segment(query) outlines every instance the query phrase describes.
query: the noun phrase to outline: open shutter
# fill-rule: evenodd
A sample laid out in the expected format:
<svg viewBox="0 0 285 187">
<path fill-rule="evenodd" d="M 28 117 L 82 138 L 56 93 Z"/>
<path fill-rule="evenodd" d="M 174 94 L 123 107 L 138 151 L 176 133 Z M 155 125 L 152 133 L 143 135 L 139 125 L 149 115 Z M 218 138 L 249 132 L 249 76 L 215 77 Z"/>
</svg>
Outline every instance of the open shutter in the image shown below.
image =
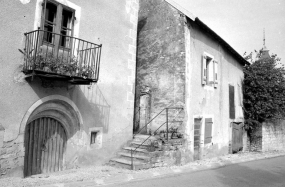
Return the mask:
<svg viewBox="0 0 285 187">
<path fill-rule="evenodd" d="M 212 127 L 213 121 L 212 123 L 212 118 L 205 118 L 205 127 L 204 140 L 204 144 L 211 143 L 212 141 Z"/>
<path fill-rule="evenodd" d="M 213 65 L 214 69 L 213 67 L 214 71 L 214 87 L 217 88 L 218 84 L 218 63 L 215 59 L 213 62 L 215 63 Z"/>
<path fill-rule="evenodd" d="M 234 86 L 230 85 L 229 86 L 229 113 L 230 119 L 235 119 L 235 91 Z"/>
<path fill-rule="evenodd" d="M 207 81 L 207 73 L 206 64 L 207 56 L 204 55 L 203 57 L 202 66 L 202 85 L 205 85 Z"/>
</svg>

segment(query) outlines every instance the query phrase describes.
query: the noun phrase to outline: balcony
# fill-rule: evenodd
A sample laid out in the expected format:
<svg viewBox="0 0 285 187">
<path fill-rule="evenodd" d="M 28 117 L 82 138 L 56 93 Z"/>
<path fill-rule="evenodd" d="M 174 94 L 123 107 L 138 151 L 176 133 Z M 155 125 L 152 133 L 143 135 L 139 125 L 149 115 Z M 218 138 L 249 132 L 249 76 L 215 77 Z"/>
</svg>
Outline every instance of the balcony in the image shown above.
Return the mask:
<svg viewBox="0 0 285 187">
<path fill-rule="evenodd" d="M 81 39 L 69 36 L 41 30 L 36 30 L 31 32 L 25 33 L 25 50 L 20 52 L 24 53 L 24 63 L 23 72 L 28 77 L 32 77 L 37 76 L 43 79 L 67 81 L 72 84 L 89 84 L 93 82 L 97 83 L 99 76 L 99 72 L 101 52 L 102 45 L 95 44 Z"/>
</svg>

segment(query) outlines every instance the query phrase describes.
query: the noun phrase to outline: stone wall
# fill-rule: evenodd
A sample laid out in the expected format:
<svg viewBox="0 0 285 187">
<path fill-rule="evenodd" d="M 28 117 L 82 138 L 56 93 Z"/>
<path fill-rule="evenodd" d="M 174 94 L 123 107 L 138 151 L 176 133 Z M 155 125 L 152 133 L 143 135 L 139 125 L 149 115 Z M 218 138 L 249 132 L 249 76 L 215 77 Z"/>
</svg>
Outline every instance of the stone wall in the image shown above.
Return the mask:
<svg viewBox="0 0 285 187">
<path fill-rule="evenodd" d="M 283 119 L 282 121 L 278 121 L 265 123 L 262 124 L 262 151 L 282 150 L 284 150 L 285 148 L 285 122 Z"/>
<path fill-rule="evenodd" d="M 262 144 L 263 138 L 262 133 L 263 135 L 262 130 L 262 126 L 261 126 L 257 128 L 251 133 L 251 134 L 249 138 L 249 151 L 262 151 Z"/>
<path fill-rule="evenodd" d="M 151 102 L 149 109 L 151 118 L 157 114 L 166 107 L 173 106 L 183 106 L 185 102 L 185 48 L 184 25 L 184 17 L 180 15 L 180 13 L 163 0 L 141 0 L 140 4 L 138 30 L 137 75 L 136 86 L 136 98 L 140 97 L 140 90 L 145 87 L 149 88 Z M 152 124 L 152 129 L 156 129 L 157 126 L 162 124 L 165 120 L 165 114 L 161 114 Z M 136 107 L 138 107 L 140 103 L 136 102 Z"/>
<path fill-rule="evenodd" d="M 17 139 L 17 140 L 9 142 L 4 142 L 3 146 L 0 149 L 0 179 L 2 175 L 3 176 L 9 177 L 10 176 L 20 176 L 22 175 L 22 171 L 18 170 L 19 167 L 23 167 L 24 163 L 24 149 L 23 142 L 19 141 L 21 139 Z M 16 172 L 12 171 L 15 170 Z"/>
<path fill-rule="evenodd" d="M 283 120 L 278 120 L 270 122 L 265 122 L 259 127 L 257 127 L 251 135 L 249 141 L 250 139 L 250 146 L 249 151 L 267 151 L 280 150 L 284 150 L 285 148 L 285 121 Z"/>
</svg>

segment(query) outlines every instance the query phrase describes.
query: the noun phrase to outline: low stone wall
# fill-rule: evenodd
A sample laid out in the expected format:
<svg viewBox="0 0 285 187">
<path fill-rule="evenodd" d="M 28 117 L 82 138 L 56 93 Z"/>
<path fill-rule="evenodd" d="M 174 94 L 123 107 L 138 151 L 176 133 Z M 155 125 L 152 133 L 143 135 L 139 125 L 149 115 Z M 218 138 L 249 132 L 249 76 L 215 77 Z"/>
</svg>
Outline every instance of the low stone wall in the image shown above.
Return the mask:
<svg viewBox="0 0 285 187">
<path fill-rule="evenodd" d="M 284 150 L 285 148 L 285 120 L 279 120 L 277 121 L 265 123 L 262 124 L 262 151 L 282 150 Z"/>
<path fill-rule="evenodd" d="M 191 161 L 192 161 L 190 150 L 188 150 L 186 144 L 186 140 L 184 139 L 171 139 L 173 140 L 169 140 L 169 142 L 161 147 L 161 150 L 157 150 L 153 152 L 150 153 L 151 157 L 151 162 L 153 165 L 153 167 L 172 166 L 177 165 L 183 165 Z"/>
<path fill-rule="evenodd" d="M 285 148 L 285 120 L 275 120 L 277 121 L 268 122 L 264 122 L 260 127 L 256 128 L 254 132 L 251 134 L 250 141 L 249 151 L 267 151 L 280 150 L 284 150 Z"/>
<path fill-rule="evenodd" d="M 262 126 L 260 126 L 256 128 L 253 133 L 252 132 L 249 138 L 250 145 L 249 147 L 249 151 L 262 151 Z"/>
<path fill-rule="evenodd" d="M 0 178 L 5 176 L 6 177 L 19 176 L 23 176 L 22 168 L 24 164 L 24 149 L 23 142 L 20 142 L 16 140 L 14 141 L 8 142 L 4 142 L 2 148 L 0 148 Z"/>
</svg>

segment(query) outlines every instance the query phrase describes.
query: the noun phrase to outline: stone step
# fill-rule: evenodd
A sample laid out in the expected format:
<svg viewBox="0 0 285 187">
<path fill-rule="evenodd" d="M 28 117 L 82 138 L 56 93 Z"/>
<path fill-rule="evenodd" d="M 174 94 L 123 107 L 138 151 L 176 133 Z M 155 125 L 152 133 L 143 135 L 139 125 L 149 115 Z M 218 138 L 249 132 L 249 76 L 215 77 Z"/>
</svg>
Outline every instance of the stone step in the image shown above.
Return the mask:
<svg viewBox="0 0 285 187">
<path fill-rule="evenodd" d="M 147 143 L 146 142 L 142 144 L 141 142 L 136 142 L 132 141 L 134 142 L 130 142 L 130 147 L 134 147 L 137 148 L 137 147 L 142 149 L 146 149 L 151 146 Z"/>
<path fill-rule="evenodd" d="M 128 152 L 129 153 L 123 152 L 119 152 L 118 154 L 123 157 L 127 157 L 127 158 L 131 159 L 132 156 L 134 158 L 134 160 L 139 160 L 150 161 L 151 159 L 151 157 L 150 156 L 146 156 L 137 154 L 133 154 L 133 156 L 132 154 Z"/>
<path fill-rule="evenodd" d="M 111 164 L 112 165 L 118 167 L 120 167 L 128 169 L 132 169 L 132 161 L 127 159 L 121 158 L 114 158 L 110 160 Z M 141 161 L 135 160 L 133 162 L 133 168 L 134 170 L 147 169 L 152 167 L 152 164 Z"/>
<path fill-rule="evenodd" d="M 146 149 L 133 147 L 129 146 L 127 147 L 123 147 L 123 151 L 124 150 L 131 152 L 132 149 L 134 152 L 146 153 L 147 155 L 149 153 Z"/>
<path fill-rule="evenodd" d="M 134 142 L 142 142 L 146 140 L 147 139 L 148 139 L 147 142 L 148 140 L 152 141 L 157 139 L 153 136 L 138 134 L 134 136 L 133 141 Z"/>
<path fill-rule="evenodd" d="M 128 147 L 124 147 L 123 150 L 122 148 L 120 152 L 129 153 L 131 153 L 131 150 L 133 150 L 133 153 L 135 155 L 145 156 L 149 156 L 149 151 L 146 149 L 140 148 L 136 149 L 136 151 L 134 151 L 135 149 L 135 147 L 130 146 Z"/>
</svg>

